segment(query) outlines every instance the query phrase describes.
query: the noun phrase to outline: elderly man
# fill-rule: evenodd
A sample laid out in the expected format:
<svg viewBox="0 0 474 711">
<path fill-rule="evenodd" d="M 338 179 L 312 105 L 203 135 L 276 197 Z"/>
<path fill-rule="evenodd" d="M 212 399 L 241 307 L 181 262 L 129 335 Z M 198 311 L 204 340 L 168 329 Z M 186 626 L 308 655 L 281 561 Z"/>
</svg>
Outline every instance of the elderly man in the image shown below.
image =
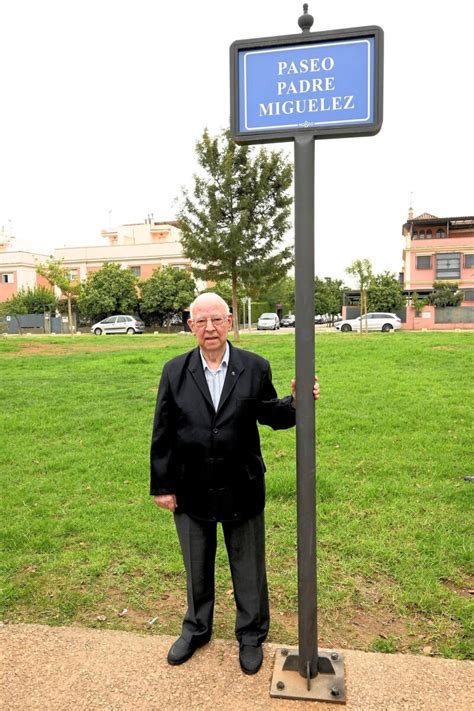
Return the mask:
<svg viewBox="0 0 474 711">
<path fill-rule="evenodd" d="M 269 629 L 269 611 L 265 561 L 264 506 L 265 502 L 264 465 L 261 452 L 257 423 L 277 429 L 291 428 L 295 423 L 295 381 L 291 383 L 292 395 L 279 400 L 272 383 L 270 364 L 260 356 L 234 347 L 226 340 L 233 321 L 227 305 L 217 294 L 207 293 L 198 296 L 191 306 L 189 325 L 198 343 L 198 348 L 172 359 L 164 366 L 158 392 L 151 447 L 151 493 L 157 506 L 173 512 L 187 576 L 187 609 L 180 636 L 169 650 L 167 661 L 174 666 L 190 659 L 195 650 L 208 642 L 212 634 L 217 523 L 221 522 L 230 565 L 237 611 L 235 633 L 240 645 L 239 658 L 241 668 L 247 675 L 259 671 L 263 659 L 262 646 Z M 319 397 L 319 385 L 315 381 L 314 398 Z"/>
</svg>

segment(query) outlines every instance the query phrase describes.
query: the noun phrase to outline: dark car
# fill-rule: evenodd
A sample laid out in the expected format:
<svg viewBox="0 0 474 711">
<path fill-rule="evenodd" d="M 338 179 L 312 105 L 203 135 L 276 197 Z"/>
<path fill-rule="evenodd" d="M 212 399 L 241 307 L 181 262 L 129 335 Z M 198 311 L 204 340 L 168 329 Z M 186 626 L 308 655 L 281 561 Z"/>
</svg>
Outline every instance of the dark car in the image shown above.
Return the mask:
<svg viewBox="0 0 474 711">
<path fill-rule="evenodd" d="M 295 325 L 295 316 L 291 314 L 286 314 L 288 315 L 283 316 L 281 320 L 280 321 L 280 325 L 283 327 L 294 327 Z"/>
</svg>

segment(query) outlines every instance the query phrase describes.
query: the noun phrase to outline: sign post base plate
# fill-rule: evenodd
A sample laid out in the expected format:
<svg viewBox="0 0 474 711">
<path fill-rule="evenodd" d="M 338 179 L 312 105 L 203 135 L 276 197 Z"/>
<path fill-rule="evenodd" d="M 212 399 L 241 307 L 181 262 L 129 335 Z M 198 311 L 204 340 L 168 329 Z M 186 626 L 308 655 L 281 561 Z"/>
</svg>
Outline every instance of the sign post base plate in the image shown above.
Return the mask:
<svg viewBox="0 0 474 711">
<path fill-rule="evenodd" d="M 338 652 L 323 650 L 319 650 L 318 661 L 318 675 L 313 678 L 305 678 L 299 672 L 298 648 L 293 647 L 277 648 L 270 692 L 270 697 L 297 699 L 314 700 L 338 703 L 346 703 L 343 656 Z"/>
</svg>

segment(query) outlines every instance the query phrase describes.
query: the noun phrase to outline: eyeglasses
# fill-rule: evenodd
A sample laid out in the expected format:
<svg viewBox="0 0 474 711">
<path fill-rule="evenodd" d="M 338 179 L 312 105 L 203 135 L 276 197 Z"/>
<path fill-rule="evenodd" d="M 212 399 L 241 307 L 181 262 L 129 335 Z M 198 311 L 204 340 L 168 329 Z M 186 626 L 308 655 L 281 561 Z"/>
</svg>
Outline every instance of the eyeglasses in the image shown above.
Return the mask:
<svg viewBox="0 0 474 711">
<path fill-rule="evenodd" d="M 213 327 L 218 328 L 222 326 L 227 320 L 226 318 L 222 316 L 217 315 L 207 318 L 199 318 L 193 322 L 197 329 L 204 329 L 207 325 L 210 320 Z"/>
</svg>

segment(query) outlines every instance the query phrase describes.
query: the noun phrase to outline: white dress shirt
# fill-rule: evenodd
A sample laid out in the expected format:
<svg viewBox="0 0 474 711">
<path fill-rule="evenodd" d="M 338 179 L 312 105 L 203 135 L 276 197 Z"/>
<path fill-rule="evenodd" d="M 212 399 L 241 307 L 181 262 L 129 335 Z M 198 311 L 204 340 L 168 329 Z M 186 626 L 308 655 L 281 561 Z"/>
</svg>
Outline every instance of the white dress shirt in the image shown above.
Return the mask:
<svg viewBox="0 0 474 711">
<path fill-rule="evenodd" d="M 217 411 L 227 371 L 229 359 L 229 345 L 227 342 L 225 352 L 222 360 L 219 366 L 216 370 L 212 370 L 209 366 L 201 350 L 200 351 L 201 358 L 204 372 L 214 407 L 216 411 Z"/>
</svg>

